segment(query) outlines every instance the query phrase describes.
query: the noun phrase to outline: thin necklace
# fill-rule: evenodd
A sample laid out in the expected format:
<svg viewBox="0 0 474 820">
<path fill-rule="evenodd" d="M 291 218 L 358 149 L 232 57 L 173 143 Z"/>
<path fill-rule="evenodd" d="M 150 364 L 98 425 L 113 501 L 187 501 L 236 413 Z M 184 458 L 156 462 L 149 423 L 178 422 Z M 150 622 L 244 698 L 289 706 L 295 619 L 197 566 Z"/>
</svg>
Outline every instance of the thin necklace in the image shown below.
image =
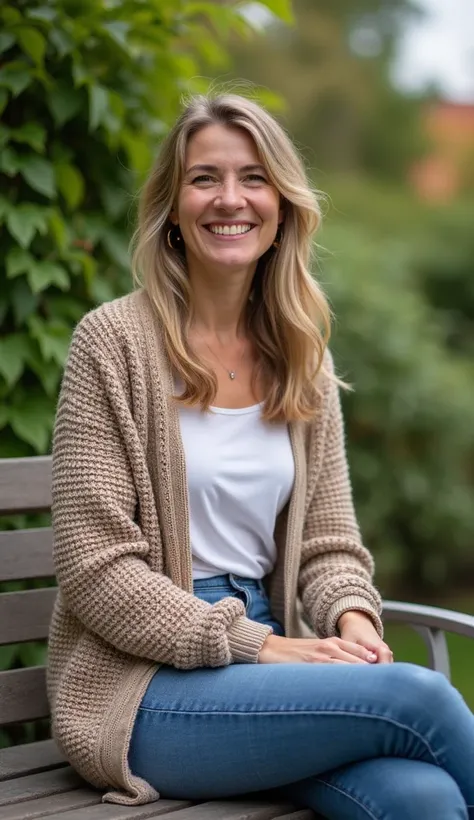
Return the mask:
<svg viewBox="0 0 474 820">
<path fill-rule="evenodd" d="M 235 380 L 238 373 L 234 370 L 229 370 L 227 366 L 223 363 L 219 356 L 215 353 L 199 331 L 196 329 L 195 331 L 200 337 L 210 352 L 228 374 L 230 380 Z M 239 365 L 242 363 L 244 355 L 245 350 L 243 350 L 240 358 Z"/>
</svg>

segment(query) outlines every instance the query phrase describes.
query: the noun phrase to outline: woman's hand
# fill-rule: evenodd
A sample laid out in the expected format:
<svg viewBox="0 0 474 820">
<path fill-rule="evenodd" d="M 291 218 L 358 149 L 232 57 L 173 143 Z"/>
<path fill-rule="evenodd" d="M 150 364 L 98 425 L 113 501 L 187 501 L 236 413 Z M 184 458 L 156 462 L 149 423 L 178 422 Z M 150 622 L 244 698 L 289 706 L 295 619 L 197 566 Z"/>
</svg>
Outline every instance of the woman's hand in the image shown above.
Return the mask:
<svg viewBox="0 0 474 820">
<path fill-rule="evenodd" d="M 359 611 L 347 611 L 338 619 L 338 628 L 342 639 L 362 647 L 366 650 L 375 654 L 377 663 L 393 663 L 393 654 L 389 647 L 379 636 L 370 618 L 366 613 Z"/>
<path fill-rule="evenodd" d="M 363 645 L 337 637 L 322 639 L 313 638 L 291 639 L 270 634 L 266 639 L 259 653 L 258 662 L 267 664 L 278 663 L 320 663 L 339 664 L 356 663 L 360 664 L 376 662 L 377 657 L 372 655 Z"/>
</svg>

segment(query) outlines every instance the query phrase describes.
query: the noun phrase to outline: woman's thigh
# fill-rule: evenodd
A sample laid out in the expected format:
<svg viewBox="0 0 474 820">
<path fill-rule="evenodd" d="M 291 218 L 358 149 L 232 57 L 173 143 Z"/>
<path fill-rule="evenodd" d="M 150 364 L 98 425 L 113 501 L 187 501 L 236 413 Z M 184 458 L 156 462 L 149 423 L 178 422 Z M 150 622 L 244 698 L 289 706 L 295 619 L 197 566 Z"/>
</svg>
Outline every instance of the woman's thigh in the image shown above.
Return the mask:
<svg viewBox="0 0 474 820">
<path fill-rule="evenodd" d="M 327 820 L 406 820 L 468 820 L 469 815 L 459 787 L 452 777 L 440 767 L 421 761 L 387 757 L 364 761 L 340 768 L 317 777 L 313 777 L 287 787 L 281 791 L 283 797 L 322 812 Z"/>
<path fill-rule="evenodd" d="M 429 693 L 434 691 L 431 675 L 438 681 L 441 676 L 406 664 L 376 666 L 354 665 L 341 666 L 300 664 L 250 665 L 235 664 L 224 668 L 182 671 L 163 666 L 153 678 L 140 706 L 131 740 L 130 759 L 131 770 L 145 779 L 166 797 L 206 799 L 281 786 L 369 758 L 388 756 L 408 757 L 436 764 L 433 751 L 425 737 L 439 708 Z"/>
</svg>

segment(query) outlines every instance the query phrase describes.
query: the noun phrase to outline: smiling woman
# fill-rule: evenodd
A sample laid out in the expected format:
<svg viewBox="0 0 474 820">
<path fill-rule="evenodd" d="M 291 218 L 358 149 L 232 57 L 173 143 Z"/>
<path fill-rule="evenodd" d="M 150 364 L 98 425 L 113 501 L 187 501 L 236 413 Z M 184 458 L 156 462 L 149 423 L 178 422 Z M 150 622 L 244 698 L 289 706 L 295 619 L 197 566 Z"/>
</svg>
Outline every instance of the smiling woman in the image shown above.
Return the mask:
<svg viewBox="0 0 474 820">
<path fill-rule="evenodd" d="M 328 351 L 329 315 L 327 301 L 309 269 L 312 236 L 319 222 L 318 199 L 309 186 L 300 158 L 280 125 L 259 105 L 235 95 L 193 98 L 166 140 L 142 193 L 133 266 L 140 290 L 88 313 L 75 331 L 60 395 L 53 447 L 53 520 L 58 593 L 50 636 L 48 681 L 55 735 L 68 758 L 87 780 L 108 792 L 103 799 L 133 805 L 164 797 L 205 800 L 276 787 L 331 819 L 466 820 L 474 801 L 474 719 L 457 692 L 436 672 L 396 663 L 382 636 L 380 595 L 372 583 L 373 560 L 361 540 L 352 502 L 337 381 Z M 313 638 L 301 623 L 299 599 Z"/>
</svg>

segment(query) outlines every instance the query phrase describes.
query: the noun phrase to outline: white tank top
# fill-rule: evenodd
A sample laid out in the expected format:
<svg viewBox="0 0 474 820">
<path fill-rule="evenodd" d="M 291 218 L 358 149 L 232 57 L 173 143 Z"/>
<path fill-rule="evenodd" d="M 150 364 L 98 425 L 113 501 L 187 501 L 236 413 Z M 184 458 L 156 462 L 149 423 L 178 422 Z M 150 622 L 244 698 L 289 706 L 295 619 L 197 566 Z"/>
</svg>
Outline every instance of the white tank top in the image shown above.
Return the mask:
<svg viewBox="0 0 474 820">
<path fill-rule="evenodd" d="M 190 534 L 193 563 L 193 579 L 204 578 L 229 573 L 252 579 L 261 579 L 273 570 L 276 560 L 274 533 L 276 518 L 289 499 L 294 481 L 294 462 L 287 424 L 270 424 L 261 420 L 261 404 L 239 409 L 212 408 L 211 413 L 203 413 L 197 408 L 179 408 L 180 424 L 186 463 L 190 517 Z"/>
</svg>

